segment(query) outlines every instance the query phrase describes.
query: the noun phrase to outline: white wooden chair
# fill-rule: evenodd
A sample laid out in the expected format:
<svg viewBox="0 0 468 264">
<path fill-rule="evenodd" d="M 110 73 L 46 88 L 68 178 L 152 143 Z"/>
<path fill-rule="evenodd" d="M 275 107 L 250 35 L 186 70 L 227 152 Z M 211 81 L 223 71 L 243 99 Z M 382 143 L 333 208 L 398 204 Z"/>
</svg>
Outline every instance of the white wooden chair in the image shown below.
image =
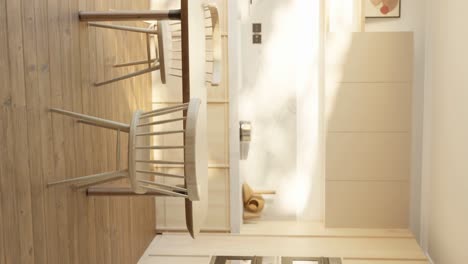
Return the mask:
<svg viewBox="0 0 468 264">
<path fill-rule="evenodd" d="M 126 124 L 82 114 L 54 108 L 51 111 L 78 119 L 79 122 L 90 125 L 102 127 L 115 130 L 119 133 L 124 132 L 129 134 L 128 151 L 128 169 L 107 172 L 48 183 L 48 186 L 53 186 L 67 184 L 73 184 L 75 188 L 85 188 L 108 182 L 126 178 L 130 180 L 131 190 L 136 194 L 145 194 L 148 192 L 169 196 L 186 198 L 191 201 L 198 201 L 200 198 L 200 187 L 197 181 L 196 137 L 197 123 L 197 119 L 200 103 L 199 99 L 193 98 L 187 103 L 146 112 L 139 110 L 134 112 L 132 120 L 130 124 Z M 153 160 L 148 158 L 148 150 L 164 150 L 167 149 L 184 149 L 184 161 Z M 184 144 L 180 146 L 153 146 L 148 144 L 150 137 L 178 133 L 184 133 Z M 151 164 L 175 164 L 184 166 L 184 175 L 175 175 L 146 169 Z M 182 178 L 185 182 L 184 186 L 175 186 L 158 183 L 151 180 L 152 176 Z M 170 122 L 185 122 L 184 130 L 163 131 L 151 130 L 159 126 Z M 176 112 L 182 112 L 186 115 L 180 118 L 164 119 L 164 116 Z M 117 157 L 120 157 L 120 144 L 117 142 Z M 117 160 L 117 164 L 121 163 Z"/>
<path fill-rule="evenodd" d="M 218 8 L 215 3 L 209 3 L 204 5 L 206 23 L 205 40 L 211 42 L 211 49 L 206 49 L 207 58 L 206 62 L 211 64 L 211 70 L 206 71 L 206 83 L 207 83 L 213 86 L 217 86 L 221 84 L 222 68 L 222 43 Z M 180 27 L 181 22 L 175 22 L 168 24 L 172 27 L 170 29 L 173 46 L 177 46 L 181 42 Z M 173 70 L 169 75 L 178 78 L 182 78 L 182 75 L 180 74 L 181 68 L 172 65 L 169 69 Z M 182 59 L 177 56 L 172 56 L 173 64 L 178 64 L 177 62 Z M 176 54 L 182 51 L 179 49 L 172 49 L 171 51 Z"/>
<path fill-rule="evenodd" d="M 187 227 L 193 238 L 197 235 L 207 216 L 208 200 L 208 188 L 206 146 L 206 89 L 204 85 L 205 63 L 205 32 L 206 27 L 203 0 L 180 0 L 180 8 L 165 10 L 123 10 L 101 11 L 79 11 L 79 18 L 81 22 L 142 21 L 180 21 L 180 40 L 182 95 L 182 103 L 191 102 L 192 97 L 201 99 L 200 116 L 197 122 L 197 143 L 191 144 L 189 135 L 185 135 L 185 151 L 196 144 L 197 158 L 190 162 L 185 152 L 185 187 L 187 191 L 185 202 L 185 214 Z M 101 187 L 97 191 L 98 185 L 87 189 L 87 195 L 133 195 L 134 191 L 107 188 Z M 196 166 L 196 177 L 190 177 L 187 173 L 189 166 Z M 192 201 L 193 197 L 191 189 L 196 189 L 200 200 Z M 145 185 L 146 194 L 153 192 L 149 185 Z M 122 128 L 130 132 L 130 126 L 124 123 Z M 185 193 L 169 189 L 173 193 L 183 194 Z M 105 122 L 103 124 L 113 129 L 117 129 Z M 136 164 L 138 167 L 148 163 L 141 162 Z M 118 128 L 123 124 L 117 123 Z M 139 133 L 153 133 L 140 131 Z M 146 136 L 138 136 L 137 139 Z"/>
<path fill-rule="evenodd" d="M 222 66 L 221 62 L 222 58 L 222 43 L 220 25 L 218 8 L 215 3 L 210 3 L 205 5 L 205 10 L 209 11 L 210 15 L 212 33 L 211 31 L 211 41 L 212 49 L 207 51 L 212 53 L 212 66 L 211 79 L 210 81 L 212 86 L 218 86 L 221 82 L 222 70 Z M 209 36 L 206 37 L 209 39 Z"/>
<path fill-rule="evenodd" d="M 146 28 L 109 24 L 94 22 L 88 22 L 88 26 L 132 32 L 141 33 L 146 34 L 146 47 L 147 59 L 143 60 L 114 64 L 114 67 L 126 67 L 147 64 L 147 68 L 114 78 L 107 80 L 94 83 L 96 86 L 100 86 L 148 73 L 159 70 L 162 83 L 166 83 L 166 70 L 164 52 L 164 42 L 165 32 L 168 32 L 168 21 L 157 21 L 148 24 L 150 25 Z M 156 58 L 152 58 L 152 49 L 153 47 Z M 156 36 L 157 41 L 154 40 Z"/>
</svg>

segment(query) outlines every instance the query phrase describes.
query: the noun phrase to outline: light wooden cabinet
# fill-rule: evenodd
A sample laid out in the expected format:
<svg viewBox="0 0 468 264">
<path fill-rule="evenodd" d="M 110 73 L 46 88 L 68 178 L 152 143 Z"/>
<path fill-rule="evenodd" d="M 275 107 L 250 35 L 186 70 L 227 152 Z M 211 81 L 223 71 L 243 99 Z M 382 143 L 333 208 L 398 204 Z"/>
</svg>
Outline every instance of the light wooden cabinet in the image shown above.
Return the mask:
<svg viewBox="0 0 468 264">
<path fill-rule="evenodd" d="M 337 34 L 331 34 L 327 40 L 326 79 L 326 152 L 325 223 L 327 227 L 380 228 L 408 228 L 409 212 L 411 134 L 413 57 L 413 33 L 394 32 L 396 33 L 353 33 L 347 38 Z"/>
<path fill-rule="evenodd" d="M 189 264 L 187 263 L 194 264 L 210 264 L 211 257 L 207 256 L 148 256 L 139 262 L 139 264 Z"/>
<path fill-rule="evenodd" d="M 393 261 L 385 260 L 346 260 L 346 258 L 343 262 L 343 264 L 430 264 L 430 262 L 426 261 L 420 261 L 406 260 L 408 261 L 400 260 L 391 260 Z"/>
</svg>

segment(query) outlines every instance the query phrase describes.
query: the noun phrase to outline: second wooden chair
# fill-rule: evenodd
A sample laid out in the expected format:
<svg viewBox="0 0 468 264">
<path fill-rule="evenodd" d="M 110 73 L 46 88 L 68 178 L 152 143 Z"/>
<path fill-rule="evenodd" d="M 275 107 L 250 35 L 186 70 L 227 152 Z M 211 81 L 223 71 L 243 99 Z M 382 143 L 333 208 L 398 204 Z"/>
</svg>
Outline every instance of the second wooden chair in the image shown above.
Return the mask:
<svg viewBox="0 0 468 264">
<path fill-rule="evenodd" d="M 95 86 L 100 86 L 148 73 L 159 70 L 162 83 L 166 83 L 166 71 L 164 51 L 165 32 L 168 32 L 168 21 L 156 21 L 153 23 L 149 23 L 149 27 L 144 28 L 129 26 L 108 24 L 104 23 L 90 22 L 88 24 L 89 26 L 130 32 L 142 33 L 146 34 L 146 48 L 147 58 L 144 60 L 120 63 L 114 65 L 114 67 L 127 67 L 147 64 L 147 68 L 104 81 L 95 82 Z M 154 53 L 157 58 L 152 58 L 152 53 Z M 153 41 L 155 36 L 158 41 Z M 154 52 L 151 51 L 153 47 Z"/>
<path fill-rule="evenodd" d="M 134 193 L 139 194 L 144 194 L 148 191 L 155 192 L 163 195 L 186 198 L 191 201 L 198 201 L 200 198 L 200 188 L 197 178 L 196 138 L 197 128 L 197 120 L 200 103 L 200 99 L 192 98 L 189 103 L 163 108 L 147 112 L 139 110 L 134 112 L 132 120 L 130 124 L 121 123 L 96 117 L 54 108 L 49 110 L 54 112 L 76 118 L 79 122 L 90 125 L 116 130 L 118 134 L 124 132 L 129 134 L 128 145 L 128 169 L 112 171 L 70 179 L 63 180 L 49 183 L 48 186 L 68 184 L 73 184 L 75 188 L 85 188 L 107 182 L 123 179 L 128 179 Z M 164 150 L 167 149 L 183 149 L 184 153 L 184 161 L 151 160 L 148 156 L 148 150 Z M 168 146 L 150 145 L 149 137 L 180 133 L 184 135 L 184 141 L 183 145 L 177 146 Z M 184 166 L 184 175 L 175 175 L 147 169 L 149 164 L 175 164 Z M 158 183 L 151 180 L 151 176 L 179 178 L 184 179 L 185 184 L 182 186 L 175 186 Z M 174 122 L 185 122 L 184 130 L 160 131 L 152 131 L 152 128 L 156 128 L 160 125 Z M 176 112 L 182 112 L 186 115 L 180 118 L 164 119 L 160 118 Z M 120 157 L 120 141 L 117 142 L 117 157 Z M 117 164 L 121 163 L 117 160 Z"/>
</svg>

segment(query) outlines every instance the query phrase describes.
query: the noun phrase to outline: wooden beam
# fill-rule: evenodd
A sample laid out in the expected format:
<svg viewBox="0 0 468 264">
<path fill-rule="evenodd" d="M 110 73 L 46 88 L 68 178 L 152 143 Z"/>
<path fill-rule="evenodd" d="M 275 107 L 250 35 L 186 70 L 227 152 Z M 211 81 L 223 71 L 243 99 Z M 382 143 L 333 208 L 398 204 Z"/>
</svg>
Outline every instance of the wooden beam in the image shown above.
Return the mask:
<svg viewBox="0 0 468 264">
<path fill-rule="evenodd" d="M 79 11 L 79 17 L 80 21 L 120 21 L 143 20 L 181 20 L 181 10 L 177 9 L 175 10 L 131 10 L 109 11 Z"/>
<path fill-rule="evenodd" d="M 189 50 L 190 52 L 189 33 L 189 13 L 188 15 L 189 9 L 189 0 L 181 0 L 181 33 L 182 67 L 182 102 L 186 103 L 190 101 L 190 57 Z M 184 130 L 185 128 L 185 121 L 184 123 Z"/>
</svg>

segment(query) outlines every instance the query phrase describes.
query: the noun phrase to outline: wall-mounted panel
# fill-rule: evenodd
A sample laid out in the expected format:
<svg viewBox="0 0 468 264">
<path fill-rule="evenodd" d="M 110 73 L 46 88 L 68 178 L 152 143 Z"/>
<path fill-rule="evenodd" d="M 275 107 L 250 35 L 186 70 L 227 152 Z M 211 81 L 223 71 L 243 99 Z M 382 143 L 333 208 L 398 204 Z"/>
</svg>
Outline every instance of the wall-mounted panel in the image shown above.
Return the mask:
<svg viewBox="0 0 468 264">
<path fill-rule="evenodd" d="M 409 131 L 411 127 L 411 101 L 412 85 L 408 83 L 331 83 L 327 85 L 326 96 L 326 104 L 327 108 L 326 115 L 328 119 L 328 131 Z"/>
<path fill-rule="evenodd" d="M 212 257 L 208 256 L 146 256 L 144 259 L 139 262 L 139 264 L 189 264 L 187 263 L 194 264 L 209 264 Z"/>
<path fill-rule="evenodd" d="M 340 227 L 344 226 L 352 228 L 398 228 L 408 226 L 409 196 L 409 182 L 405 181 L 377 181 L 327 181 L 326 186 L 326 214 L 325 219 L 328 227 Z"/>
<path fill-rule="evenodd" d="M 354 260 L 344 259 L 343 262 L 343 264 L 430 264 L 430 262 L 428 261 L 423 261 L 405 260 L 390 260 L 392 261 L 386 260 Z"/>
<path fill-rule="evenodd" d="M 408 228 L 409 216 L 409 190 L 411 167 L 411 140 L 413 53 L 413 33 L 392 32 L 390 33 L 374 33 L 330 34 L 327 40 L 326 77 L 326 124 L 327 128 L 326 145 L 326 191 L 325 226 L 330 227 L 353 228 Z"/>
<path fill-rule="evenodd" d="M 410 170 L 410 137 L 409 133 L 369 133 L 365 132 L 359 133 L 347 133 L 336 132 L 332 133 L 328 133 L 326 148 L 326 180 L 366 180 L 370 181 L 381 180 L 409 180 Z"/>
<path fill-rule="evenodd" d="M 349 35 L 342 33 L 333 33 L 328 35 L 327 44 L 326 62 L 328 70 L 327 80 L 333 80 L 339 82 L 383 82 L 387 83 L 412 82 L 413 76 L 413 33 L 409 32 L 401 32 L 383 33 L 378 32 L 374 33 L 354 33 Z"/>
<path fill-rule="evenodd" d="M 209 153 L 208 154 L 208 160 L 209 164 L 228 164 L 228 141 L 227 137 L 228 133 L 228 104 L 209 104 L 207 110 L 208 127 L 207 130 L 208 134 L 207 136 Z"/>
</svg>

